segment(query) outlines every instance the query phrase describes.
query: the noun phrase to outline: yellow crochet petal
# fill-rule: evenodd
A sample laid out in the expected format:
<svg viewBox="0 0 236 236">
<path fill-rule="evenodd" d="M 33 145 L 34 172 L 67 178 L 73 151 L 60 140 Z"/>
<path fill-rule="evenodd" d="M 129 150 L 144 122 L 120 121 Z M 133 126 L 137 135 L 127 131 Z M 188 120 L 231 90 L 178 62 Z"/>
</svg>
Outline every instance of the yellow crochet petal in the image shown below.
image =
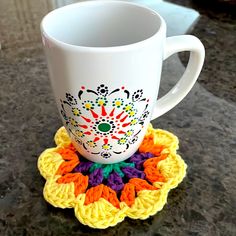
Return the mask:
<svg viewBox="0 0 236 236">
<path fill-rule="evenodd" d="M 168 152 L 171 151 L 176 152 L 177 149 L 178 151 L 179 145 L 178 147 L 179 142 L 178 137 L 169 132 L 165 130 L 159 129 L 154 129 L 151 124 L 150 124 L 147 131 L 145 135 L 145 137 L 150 137 L 150 135 L 153 139 L 154 144 L 162 145 L 166 147 L 165 149 L 169 149 L 169 151 L 164 150 L 164 152 Z"/>
<path fill-rule="evenodd" d="M 149 136 L 153 134 L 152 133 L 155 129 L 153 127 L 151 123 L 149 123 L 148 128 L 145 134 L 145 136 Z"/>
<path fill-rule="evenodd" d="M 157 167 L 163 175 L 167 180 L 167 183 L 171 189 L 177 187 L 178 184 L 182 181 L 186 174 L 186 172 L 187 166 L 183 160 L 179 155 L 171 153 L 166 159 L 159 162 Z"/>
<path fill-rule="evenodd" d="M 54 140 L 57 146 L 66 146 L 70 144 L 71 142 L 71 140 L 64 126 L 60 128 L 59 128 L 55 135 Z"/>
<path fill-rule="evenodd" d="M 50 149 L 46 149 L 40 156 L 38 160 L 38 168 L 40 172 L 41 175 L 46 179 L 55 175 L 58 169 L 62 162 L 64 162 L 64 161 L 60 154 L 56 153 L 56 150 L 59 148 L 48 148 Z"/>
<path fill-rule="evenodd" d="M 44 193 L 44 198 L 51 204 L 56 207 L 65 208 L 70 208 L 74 207 L 76 198 L 74 192 L 74 184 L 73 182 L 66 184 L 59 184 L 56 182 L 58 178 L 62 177 L 58 175 L 48 179 L 45 185 L 43 195 Z"/>
<path fill-rule="evenodd" d="M 88 205 L 84 205 L 85 198 L 85 194 L 79 194 L 76 200 L 75 210 L 75 214 L 78 219 L 82 224 L 87 225 L 93 228 L 105 229 L 106 228 L 112 226 L 114 226 L 125 218 L 128 207 L 123 203 L 120 204 L 120 209 L 117 208 L 113 206 L 113 205 L 103 198 L 101 198 L 97 201 Z"/>
<path fill-rule="evenodd" d="M 166 186 L 164 185 L 161 189 L 157 190 L 143 190 L 139 192 L 138 193 L 138 197 L 136 197 L 135 202 L 127 211 L 127 216 L 134 219 L 145 219 L 152 215 L 156 214 L 159 211 L 163 208 L 167 201 L 167 197 L 168 195 L 169 189 L 167 185 Z"/>
<path fill-rule="evenodd" d="M 153 132 L 155 133 L 154 139 L 154 143 L 157 144 L 163 145 L 168 149 L 171 151 L 176 152 L 177 149 L 178 151 L 179 145 L 179 141 L 177 137 L 171 133 L 167 131 L 159 129 L 155 129 Z"/>
</svg>

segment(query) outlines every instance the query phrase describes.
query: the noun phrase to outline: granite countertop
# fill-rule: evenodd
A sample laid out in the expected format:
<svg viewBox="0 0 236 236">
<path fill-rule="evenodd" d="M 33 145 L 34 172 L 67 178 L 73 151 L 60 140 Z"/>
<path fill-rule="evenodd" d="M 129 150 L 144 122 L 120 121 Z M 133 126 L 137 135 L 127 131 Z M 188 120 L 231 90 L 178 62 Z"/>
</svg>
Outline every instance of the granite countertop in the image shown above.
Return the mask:
<svg viewBox="0 0 236 236">
<path fill-rule="evenodd" d="M 236 81 L 235 51 L 236 39 L 236 23 L 232 8 L 204 6 L 187 0 L 183 1 L 174 0 L 173 2 L 191 7 L 200 12 L 201 16 L 190 32 L 200 38 L 205 46 L 206 50 L 206 59 L 204 67 L 199 79 L 193 89 L 181 103 L 169 112 L 153 122 L 154 126 L 168 130 L 176 134 L 180 141 L 180 148 L 179 152 L 188 165 L 188 175 L 181 184 L 169 194 L 168 203 L 161 212 L 144 221 L 127 219 L 115 227 L 102 230 L 95 230 L 81 224 L 75 218 L 72 210 L 57 209 L 47 204 L 42 195 L 43 187 L 45 182 L 37 170 L 37 159 L 39 155 L 45 148 L 53 146 L 53 137 L 56 130 L 62 125 L 49 82 L 45 59 L 42 49 L 39 31 L 39 23 L 42 17 L 53 8 L 76 1 L 46 0 L 35 1 L 25 0 L 0 0 L 0 40 L 1 44 L 0 59 L 0 115 L 1 119 L 0 128 L 1 132 L 0 163 L 0 235 L 104 235 L 153 235 L 157 236 L 180 235 L 202 235 L 213 236 L 224 235 L 230 236 L 236 235 L 236 136 Z M 174 56 L 164 63 L 161 94 L 166 91 L 176 82 L 185 68 L 178 57 Z M 183 54 L 180 59 L 185 63 L 187 55 Z"/>
</svg>

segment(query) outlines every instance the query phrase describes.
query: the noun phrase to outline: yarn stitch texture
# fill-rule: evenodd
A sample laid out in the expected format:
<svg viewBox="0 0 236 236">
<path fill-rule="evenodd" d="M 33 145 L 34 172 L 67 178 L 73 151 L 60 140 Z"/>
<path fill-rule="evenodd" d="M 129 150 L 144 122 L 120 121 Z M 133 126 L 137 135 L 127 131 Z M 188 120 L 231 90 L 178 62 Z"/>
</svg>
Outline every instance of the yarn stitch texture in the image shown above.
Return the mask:
<svg viewBox="0 0 236 236">
<path fill-rule="evenodd" d="M 75 215 L 82 224 L 95 228 L 103 229 L 115 225 L 124 220 L 125 216 L 134 219 L 145 219 L 155 214 L 163 208 L 167 201 L 168 192 L 179 184 L 185 176 L 187 166 L 181 157 L 177 154 L 178 144 L 178 138 L 171 133 L 160 129 L 154 129 L 150 124 L 143 141 L 137 152 L 127 160 L 113 164 L 104 164 L 94 163 L 83 158 L 76 150 L 72 144 L 65 128 L 61 127 L 56 133 L 55 138 L 56 147 L 46 149 L 40 156 L 38 160 L 38 167 L 41 174 L 46 180 L 43 193 L 45 200 L 55 207 L 66 208 L 74 208 Z"/>
</svg>

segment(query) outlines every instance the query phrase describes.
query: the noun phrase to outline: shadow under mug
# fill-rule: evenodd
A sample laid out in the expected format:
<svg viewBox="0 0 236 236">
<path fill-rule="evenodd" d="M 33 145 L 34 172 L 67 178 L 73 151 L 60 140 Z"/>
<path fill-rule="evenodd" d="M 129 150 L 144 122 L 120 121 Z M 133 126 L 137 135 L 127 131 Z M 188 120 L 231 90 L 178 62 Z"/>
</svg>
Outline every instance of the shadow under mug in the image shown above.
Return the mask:
<svg viewBox="0 0 236 236">
<path fill-rule="evenodd" d="M 67 130 L 75 147 L 82 156 L 94 162 L 108 164 L 123 161 L 136 152 L 143 139 L 150 121 L 170 110 L 186 96 L 196 81 L 202 68 L 205 53 L 202 43 L 195 36 L 185 35 L 166 38 L 166 25 L 163 19 L 155 11 L 133 3 L 118 1 L 89 1 L 69 5 L 55 10 L 46 15 L 42 21 L 41 26 L 42 38 L 49 70 L 51 82 L 59 111 L 60 111 L 63 123 Z M 165 95 L 156 101 L 158 94 L 163 60 L 173 54 L 182 51 L 190 51 L 190 57 L 188 65 L 182 77 L 174 87 Z"/>
</svg>

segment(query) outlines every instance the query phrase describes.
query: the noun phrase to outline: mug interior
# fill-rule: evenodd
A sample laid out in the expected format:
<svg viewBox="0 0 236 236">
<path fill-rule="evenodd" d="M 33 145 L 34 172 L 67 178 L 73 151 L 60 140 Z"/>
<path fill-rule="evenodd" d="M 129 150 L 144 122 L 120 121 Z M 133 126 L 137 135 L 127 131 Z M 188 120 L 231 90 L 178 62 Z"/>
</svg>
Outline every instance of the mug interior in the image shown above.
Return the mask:
<svg viewBox="0 0 236 236">
<path fill-rule="evenodd" d="M 48 37 L 66 44 L 88 47 L 112 47 L 128 45 L 145 40 L 151 37 L 159 31 L 161 24 L 161 20 L 155 12 L 149 9 L 133 4 L 122 2 L 104 1 L 106 2 L 98 1 L 92 1 L 90 2 L 86 2 L 74 4 L 57 9 L 49 13 L 43 20 L 41 24 L 42 30 Z"/>
</svg>

